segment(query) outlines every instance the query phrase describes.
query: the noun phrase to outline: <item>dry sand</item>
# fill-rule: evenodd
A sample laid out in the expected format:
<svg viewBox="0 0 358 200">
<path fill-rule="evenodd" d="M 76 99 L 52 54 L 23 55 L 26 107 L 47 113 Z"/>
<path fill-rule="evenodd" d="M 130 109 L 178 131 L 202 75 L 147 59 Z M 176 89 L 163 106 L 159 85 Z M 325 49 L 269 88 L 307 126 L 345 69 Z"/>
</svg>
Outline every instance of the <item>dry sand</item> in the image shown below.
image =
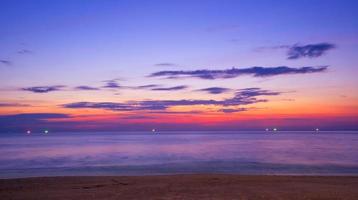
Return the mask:
<svg viewBox="0 0 358 200">
<path fill-rule="evenodd" d="M 0 180 L 0 200 L 21 199 L 35 199 L 40 200 L 49 199 L 53 200 L 66 199 L 80 200 L 95 199 L 175 199 L 239 199 L 243 200 L 248 199 L 271 199 L 275 200 L 286 199 L 292 200 L 299 199 L 310 199 L 315 200 L 324 199 L 331 200 L 335 199 L 358 200 L 358 177 L 338 177 L 292 176 L 253 176 L 231 175 L 162 175 L 164 176 L 98 177 L 52 177 L 36 178 L 14 179 L 6 179 Z"/>
</svg>

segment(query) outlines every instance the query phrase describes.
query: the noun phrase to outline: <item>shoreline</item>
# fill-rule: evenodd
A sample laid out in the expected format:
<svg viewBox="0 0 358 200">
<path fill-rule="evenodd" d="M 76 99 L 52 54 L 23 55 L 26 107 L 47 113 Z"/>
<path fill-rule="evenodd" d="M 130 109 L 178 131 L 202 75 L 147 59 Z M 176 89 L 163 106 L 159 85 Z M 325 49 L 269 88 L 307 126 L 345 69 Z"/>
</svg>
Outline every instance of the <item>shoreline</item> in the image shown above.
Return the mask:
<svg viewBox="0 0 358 200">
<path fill-rule="evenodd" d="M 345 199 L 349 200 L 358 199 L 358 176 L 309 176 L 295 175 L 291 176 L 283 175 L 248 175 L 226 174 L 178 174 L 176 175 L 156 175 L 134 176 L 68 176 L 46 177 L 38 177 L 7 179 L 0 179 L 0 199 L 112 199 L 316 199 Z"/>
<path fill-rule="evenodd" d="M 75 178 L 90 177 L 94 178 L 99 177 L 149 177 L 174 176 L 213 176 L 217 175 L 218 176 L 230 176 L 253 177 L 333 177 L 348 177 L 353 178 L 357 177 L 358 179 L 358 174 L 339 174 L 341 173 L 333 174 L 319 174 L 321 173 L 313 174 L 283 174 L 277 173 L 279 174 L 273 174 L 247 173 L 241 174 L 243 173 L 222 173 L 211 172 L 207 173 L 161 173 L 139 174 L 115 174 L 85 175 L 51 175 L 35 176 L 13 177 L 0 177 L 0 181 L 3 180 L 15 180 L 38 179 L 45 179 L 50 178 L 48 179 L 57 178 Z"/>
</svg>

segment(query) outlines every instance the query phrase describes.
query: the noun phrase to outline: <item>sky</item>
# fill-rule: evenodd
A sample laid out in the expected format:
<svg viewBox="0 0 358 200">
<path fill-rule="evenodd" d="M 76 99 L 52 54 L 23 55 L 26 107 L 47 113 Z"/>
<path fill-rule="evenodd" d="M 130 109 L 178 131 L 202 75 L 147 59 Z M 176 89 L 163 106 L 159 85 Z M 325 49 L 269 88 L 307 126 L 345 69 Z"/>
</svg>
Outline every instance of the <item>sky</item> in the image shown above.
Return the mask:
<svg viewBox="0 0 358 200">
<path fill-rule="evenodd" d="M 266 0 L 246 1 L 209 1 L 192 0 L 174 1 L 119 1 L 63 0 L 59 1 L 33 0 L 0 0 L 0 90 L 0 132 L 51 131 L 120 131 L 179 130 L 261 130 L 276 128 L 282 130 L 358 130 L 358 81 L 357 77 L 358 25 L 358 1 L 304 1 L 270 1 Z"/>
</svg>

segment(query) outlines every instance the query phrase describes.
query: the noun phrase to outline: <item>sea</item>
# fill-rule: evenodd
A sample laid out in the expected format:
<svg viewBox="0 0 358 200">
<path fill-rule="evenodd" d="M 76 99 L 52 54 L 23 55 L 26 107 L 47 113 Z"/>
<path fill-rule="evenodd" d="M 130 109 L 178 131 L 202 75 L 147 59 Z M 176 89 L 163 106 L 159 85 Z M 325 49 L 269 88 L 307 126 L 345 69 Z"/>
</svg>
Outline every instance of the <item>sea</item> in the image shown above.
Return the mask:
<svg viewBox="0 0 358 200">
<path fill-rule="evenodd" d="M 169 132 L 163 131 L 131 132 L 68 132 L 64 133 L 51 131 L 47 133 L 8 133 L 0 134 L 0 178 L 15 178 L 53 176 L 110 176 L 114 175 L 129 176 L 175 174 L 213 174 L 274 175 L 296 175 L 345 176 L 358 175 L 358 131 L 227 131 L 185 131 Z"/>
</svg>

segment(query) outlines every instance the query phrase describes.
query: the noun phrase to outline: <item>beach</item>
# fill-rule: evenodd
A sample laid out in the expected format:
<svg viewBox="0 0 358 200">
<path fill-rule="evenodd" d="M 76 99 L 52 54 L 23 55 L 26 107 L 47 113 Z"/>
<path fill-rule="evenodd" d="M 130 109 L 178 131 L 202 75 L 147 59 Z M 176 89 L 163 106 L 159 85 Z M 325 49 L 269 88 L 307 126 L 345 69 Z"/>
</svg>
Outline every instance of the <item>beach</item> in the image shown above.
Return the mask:
<svg viewBox="0 0 358 200">
<path fill-rule="evenodd" d="M 310 199 L 314 200 L 325 199 L 358 200 L 358 162 L 357 158 L 358 146 L 358 132 L 320 132 L 319 134 L 310 132 L 280 132 L 275 134 L 262 132 L 163 132 L 154 135 L 150 133 L 127 133 L 97 132 L 84 134 L 76 133 L 55 133 L 44 136 L 39 134 L 26 135 L 20 134 L 4 134 L 0 136 L 0 146 L 2 150 L 0 157 L 0 200 L 31 199 L 35 200 L 92 199 L 196 199 L 250 199 L 295 200 Z"/>
<path fill-rule="evenodd" d="M 197 174 L 193 175 L 167 175 L 145 176 L 86 176 L 80 177 L 76 176 L 62 177 L 45 177 L 10 179 L 0 179 L 0 199 L 49 199 L 53 200 L 68 199 L 157 199 L 269 199 L 288 199 L 292 200 L 299 199 L 310 199 L 314 200 L 325 199 L 337 199 L 354 200 L 358 199 L 358 176 L 278 176 L 252 175 Z"/>
</svg>

